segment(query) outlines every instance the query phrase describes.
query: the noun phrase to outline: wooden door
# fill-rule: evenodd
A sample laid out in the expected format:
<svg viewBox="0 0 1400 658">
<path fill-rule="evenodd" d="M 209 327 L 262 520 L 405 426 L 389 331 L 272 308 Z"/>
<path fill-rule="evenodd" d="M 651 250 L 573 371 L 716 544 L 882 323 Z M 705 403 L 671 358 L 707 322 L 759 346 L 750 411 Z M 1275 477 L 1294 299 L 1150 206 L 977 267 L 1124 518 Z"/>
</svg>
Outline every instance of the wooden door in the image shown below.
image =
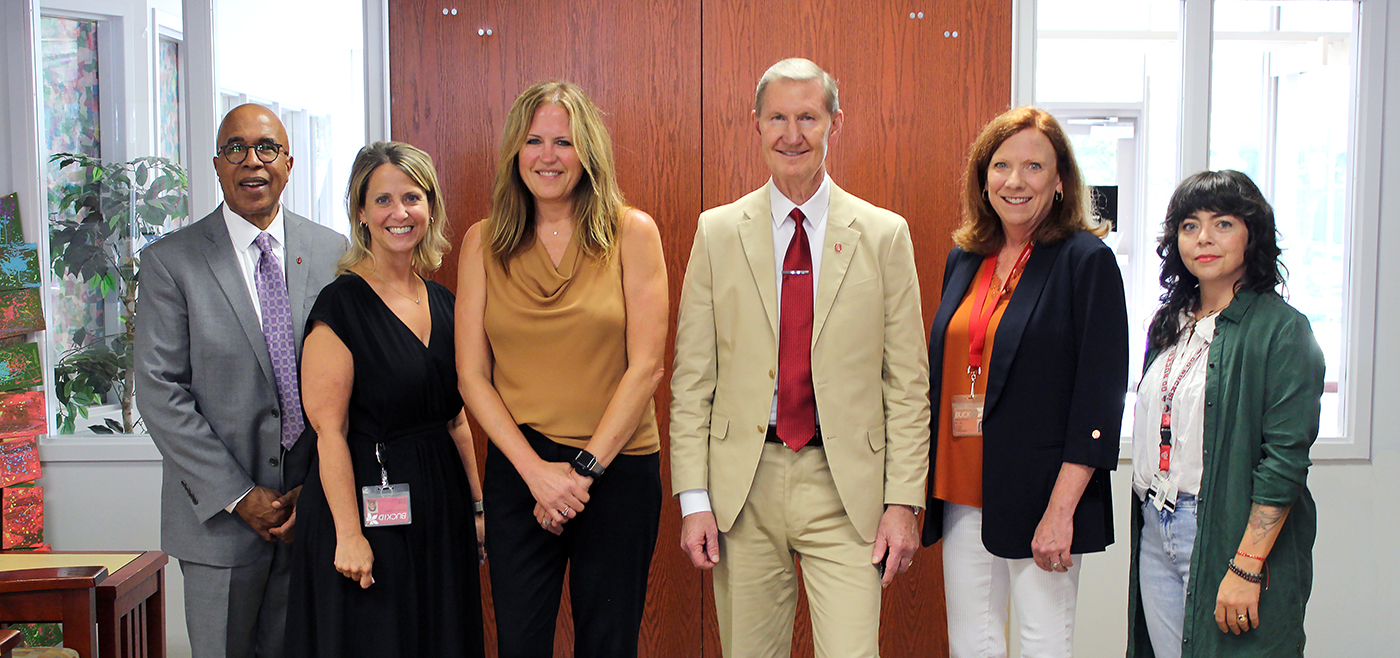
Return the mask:
<svg viewBox="0 0 1400 658">
<path fill-rule="evenodd" d="M 802 0 L 801 11 L 779 12 L 770 2 L 743 0 L 705 0 L 702 48 L 704 166 L 703 205 L 707 208 L 728 202 L 764 183 L 769 177 L 758 151 L 758 138 L 750 114 L 757 79 L 768 66 L 784 57 L 801 56 L 817 62 L 838 80 L 845 127 L 828 152 L 828 169 L 833 180 L 849 192 L 907 218 L 914 243 L 926 326 L 936 311 L 950 235 L 959 222 L 958 184 L 967 148 L 985 122 L 1007 108 L 1010 91 L 1010 1 L 969 0 L 935 3 L 889 0 L 852 3 L 833 0 Z M 881 627 L 882 656 L 947 656 L 940 547 L 917 552 L 912 570 L 896 579 L 884 594 Z M 805 596 L 795 626 L 793 656 L 813 656 Z M 719 645 L 712 624 L 707 624 L 707 647 Z M 707 606 L 713 596 L 706 580 Z"/>
<path fill-rule="evenodd" d="M 528 85 L 542 79 L 568 79 L 581 85 L 604 111 L 616 145 L 619 177 L 630 202 L 652 214 L 660 225 L 670 280 L 672 320 L 699 212 L 742 196 L 767 179 L 750 113 L 756 80 L 771 63 L 788 56 L 810 57 L 838 78 L 846 126 L 827 156 L 832 178 L 849 192 L 906 216 L 915 246 L 926 323 L 934 317 L 950 233 L 958 221 L 957 189 L 966 149 L 983 123 L 1006 108 L 1009 96 L 1011 0 L 959 0 L 952 2 L 798 0 L 781 4 L 756 0 L 578 0 L 548 3 L 535 0 L 448 3 L 394 0 L 389 8 L 393 138 L 421 146 L 436 157 L 455 237 L 487 213 L 500 131 L 511 100 Z M 669 462 L 663 449 L 663 480 L 668 486 L 643 629 L 642 653 L 650 657 L 720 656 L 710 578 L 694 570 L 678 550 L 679 510 L 669 491 Z M 882 655 L 897 657 L 947 656 L 940 559 L 938 549 L 917 552 L 914 567 L 886 591 L 882 621 Z M 813 655 L 804 601 L 796 625 L 794 656 Z M 571 656 L 572 628 L 562 614 L 555 655 Z M 665 382 L 656 393 L 661 429 L 665 437 L 669 396 Z M 456 251 L 435 278 L 455 288 Z M 488 597 L 488 642 L 495 642 Z M 484 439 L 478 431 L 478 453 L 484 455 Z"/>
<path fill-rule="evenodd" d="M 613 137 L 619 179 L 628 201 L 655 217 L 665 246 L 673 313 L 700 204 L 700 125 L 694 116 L 700 105 L 699 0 L 671 0 L 653 3 L 640 0 L 507 0 L 446 3 L 421 0 L 396 0 L 390 4 L 390 55 L 393 138 L 420 146 L 434 156 L 446 199 L 454 243 L 488 212 L 501 131 L 511 103 L 527 86 L 543 79 L 563 79 L 579 84 L 602 110 Z M 669 493 L 669 464 L 663 451 L 662 480 L 667 486 L 657 546 L 653 560 L 643 637 L 644 655 L 656 657 L 693 656 L 700 642 L 701 577 L 679 550 L 679 506 Z M 557 656 L 571 656 L 573 636 L 569 615 L 561 615 L 555 642 Z M 458 251 L 454 248 L 434 278 L 455 290 Z M 487 580 L 483 571 L 488 646 L 494 655 L 494 624 Z M 668 388 L 661 386 L 656 399 L 662 437 L 667 431 Z M 477 455 L 485 455 L 485 435 L 476 427 Z"/>
</svg>

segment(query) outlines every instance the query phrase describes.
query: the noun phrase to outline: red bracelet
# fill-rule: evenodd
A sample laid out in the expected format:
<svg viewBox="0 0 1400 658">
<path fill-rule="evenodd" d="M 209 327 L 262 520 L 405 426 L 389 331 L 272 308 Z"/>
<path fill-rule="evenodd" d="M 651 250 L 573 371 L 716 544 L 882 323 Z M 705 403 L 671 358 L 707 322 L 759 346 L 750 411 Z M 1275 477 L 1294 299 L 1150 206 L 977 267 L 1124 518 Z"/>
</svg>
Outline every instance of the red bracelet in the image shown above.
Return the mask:
<svg viewBox="0 0 1400 658">
<path fill-rule="evenodd" d="M 1236 555 L 1252 559 L 1258 560 L 1262 562 L 1266 562 L 1266 558 L 1260 556 L 1252 555 L 1243 551 L 1237 550 Z"/>
</svg>

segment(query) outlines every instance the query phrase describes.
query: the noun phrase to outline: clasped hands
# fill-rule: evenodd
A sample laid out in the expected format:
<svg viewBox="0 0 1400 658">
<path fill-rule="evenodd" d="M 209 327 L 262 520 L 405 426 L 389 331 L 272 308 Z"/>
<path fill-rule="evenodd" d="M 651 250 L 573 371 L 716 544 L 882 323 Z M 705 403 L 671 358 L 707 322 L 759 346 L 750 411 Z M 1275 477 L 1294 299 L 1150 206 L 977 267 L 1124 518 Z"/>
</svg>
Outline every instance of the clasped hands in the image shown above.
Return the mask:
<svg viewBox="0 0 1400 658">
<path fill-rule="evenodd" d="M 570 464 L 562 462 L 543 462 L 536 468 L 522 476 L 536 501 L 532 515 L 542 528 L 556 535 L 562 534 L 563 525 L 583 511 L 589 499 L 589 491 L 594 479 L 579 475 Z"/>
<path fill-rule="evenodd" d="M 301 490 L 301 486 L 296 487 L 284 494 L 266 487 L 254 486 L 235 507 L 234 512 L 259 534 L 264 541 L 278 539 L 290 544 L 293 540 L 296 513 L 295 506 Z"/>
</svg>

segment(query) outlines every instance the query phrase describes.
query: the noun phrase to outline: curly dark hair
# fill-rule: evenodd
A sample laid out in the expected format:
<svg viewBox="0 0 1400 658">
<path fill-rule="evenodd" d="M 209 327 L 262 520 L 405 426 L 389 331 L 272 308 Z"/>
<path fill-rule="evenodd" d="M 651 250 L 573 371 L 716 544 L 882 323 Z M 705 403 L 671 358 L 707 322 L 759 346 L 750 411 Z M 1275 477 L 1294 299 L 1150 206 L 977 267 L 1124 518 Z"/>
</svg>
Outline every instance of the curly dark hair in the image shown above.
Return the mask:
<svg viewBox="0 0 1400 658">
<path fill-rule="evenodd" d="M 1169 203 L 1161 237 L 1156 252 L 1162 259 L 1160 282 L 1165 292 L 1160 297 L 1162 305 L 1155 314 L 1149 327 L 1149 346 L 1153 349 L 1162 349 L 1176 342 L 1180 329 L 1180 314 L 1198 309 L 1200 302 L 1199 280 L 1186 268 L 1178 249 L 1178 229 L 1185 218 L 1203 209 L 1219 215 L 1230 215 L 1243 221 L 1248 231 L 1244 257 L 1245 270 L 1235 290 L 1250 290 L 1260 293 L 1275 293 L 1284 280 L 1286 270 L 1280 259 L 1281 252 L 1273 209 L 1252 180 L 1244 173 L 1233 170 L 1199 172 L 1182 181 L 1173 194 Z"/>
</svg>

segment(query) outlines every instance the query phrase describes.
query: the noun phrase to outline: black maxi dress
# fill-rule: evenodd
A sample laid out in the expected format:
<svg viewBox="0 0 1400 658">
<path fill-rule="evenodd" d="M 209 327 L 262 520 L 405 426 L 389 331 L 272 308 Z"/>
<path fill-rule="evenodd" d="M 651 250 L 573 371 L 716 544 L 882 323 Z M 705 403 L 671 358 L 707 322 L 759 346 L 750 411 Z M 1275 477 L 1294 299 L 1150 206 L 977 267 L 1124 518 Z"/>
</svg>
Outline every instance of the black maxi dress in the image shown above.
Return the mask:
<svg viewBox="0 0 1400 658">
<path fill-rule="evenodd" d="M 412 523 L 405 526 L 361 528 L 374 553 L 373 583 L 367 590 L 334 570 L 336 533 L 319 476 L 319 458 L 314 461 L 298 502 L 287 627 L 286 656 L 308 657 L 484 656 L 478 560 L 472 500 L 465 468 L 446 427 L 464 406 L 457 389 L 453 324 L 454 298 L 443 285 L 427 281 L 427 299 L 433 324 L 427 346 L 387 307 L 366 281 L 351 273 L 338 277 L 321 292 L 307 323 L 324 322 L 354 355 L 354 382 L 348 410 L 348 441 L 354 474 L 357 514 L 362 515 L 361 487 L 380 484 L 380 467 L 374 452 L 377 443 L 391 484 L 410 483 Z"/>
</svg>

